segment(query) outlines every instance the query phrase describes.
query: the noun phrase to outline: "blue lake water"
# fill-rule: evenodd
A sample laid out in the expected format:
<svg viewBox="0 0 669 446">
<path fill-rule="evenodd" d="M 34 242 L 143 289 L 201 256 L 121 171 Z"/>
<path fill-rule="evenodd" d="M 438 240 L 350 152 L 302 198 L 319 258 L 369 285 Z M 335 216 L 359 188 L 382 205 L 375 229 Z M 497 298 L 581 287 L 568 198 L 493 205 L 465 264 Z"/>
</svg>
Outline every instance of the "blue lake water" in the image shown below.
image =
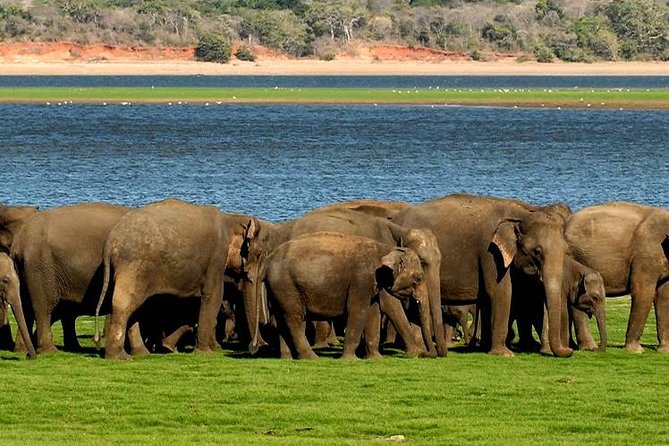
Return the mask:
<svg viewBox="0 0 669 446">
<path fill-rule="evenodd" d="M 669 112 L 663 111 L 520 109 L 483 107 L 270 105 L 173 106 L 161 105 L 122 106 L 82 105 L 0 105 L 0 163 L 4 175 L 0 187 L 0 202 L 8 204 L 36 204 L 46 208 L 83 201 L 104 201 L 136 206 L 167 197 L 177 197 L 199 203 L 213 203 L 224 210 L 243 212 L 273 220 L 292 218 L 312 208 L 335 201 L 366 197 L 417 202 L 457 191 L 519 198 L 538 204 L 561 201 L 575 209 L 610 200 L 628 200 L 669 207 Z"/>
</svg>

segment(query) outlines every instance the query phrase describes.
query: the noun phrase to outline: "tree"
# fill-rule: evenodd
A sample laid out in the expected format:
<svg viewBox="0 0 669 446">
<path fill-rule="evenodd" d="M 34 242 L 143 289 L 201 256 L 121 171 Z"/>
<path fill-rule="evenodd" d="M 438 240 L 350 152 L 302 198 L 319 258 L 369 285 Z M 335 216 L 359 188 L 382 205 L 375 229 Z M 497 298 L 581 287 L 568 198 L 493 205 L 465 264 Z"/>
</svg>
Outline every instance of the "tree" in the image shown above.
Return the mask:
<svg viewBox="0 0 669 446">
<path fill-rule="evenodd" d="M 624 45 L 634 45 L 640 52 L 659 57 L 666 51 L 669 44 L 669 27 L 666 8 L 663 8 L 652 0 L 614 0 L 600 8 L 609 21 L 613 30 Z"/>
<path fill-rule="evenodd" d="M 229 61 L 231 53 L 231 45 L 223 36 L 216 34 L 208 34 L 200 38 L 196 47 L 195 52 L 196 59 L 201 61 L 225 63 Z"/>
</svg>

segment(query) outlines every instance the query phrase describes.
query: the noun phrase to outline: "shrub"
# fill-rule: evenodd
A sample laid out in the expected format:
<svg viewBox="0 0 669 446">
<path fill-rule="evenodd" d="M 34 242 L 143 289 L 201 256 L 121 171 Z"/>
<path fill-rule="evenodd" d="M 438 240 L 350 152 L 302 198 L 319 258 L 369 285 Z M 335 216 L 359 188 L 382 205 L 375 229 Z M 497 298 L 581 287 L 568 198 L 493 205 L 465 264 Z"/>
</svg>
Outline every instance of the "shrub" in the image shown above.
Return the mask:
<svg viewBox="0 0 669 446">
<path fill-rule="evenodd" d="M 543 45 L 539 45 L 534 49 L 534 54 L 538 62 L 543 63 L 549 63 L 553 62 L 553 52 L 547 46 Z"/>
<path fill-rule="evenodd" d="M 235 57 L 239 60 L 244 61 L 248 61 L 252 62 L 256 60 L 256 58 L 247 48 L 241 47 L 240 46 L 235 53 Z"/>
<path fill-rule="evenodd" d="M 335 54 L 331 53 L 325 53 L 320 56 L 320 60 L 325 61 L 331 61 L 335 59 Z"/>
<path fill-rule="evenodd" d="M 223 36 L 216 34 L 209 34 L 199 38 L 195 51 L 195 55 L 197 60 L 203 61 L 225 63 L 229 62 L 231 51 L 231 45 Z"/>
</svg>

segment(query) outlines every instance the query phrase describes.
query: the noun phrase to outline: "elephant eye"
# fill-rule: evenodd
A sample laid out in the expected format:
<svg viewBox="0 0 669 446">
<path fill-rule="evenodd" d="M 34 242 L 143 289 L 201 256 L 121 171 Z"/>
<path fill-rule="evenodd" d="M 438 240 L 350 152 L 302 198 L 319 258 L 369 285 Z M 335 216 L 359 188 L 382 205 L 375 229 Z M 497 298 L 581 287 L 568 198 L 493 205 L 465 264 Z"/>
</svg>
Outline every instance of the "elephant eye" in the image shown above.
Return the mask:
<svg viewBox="0 0 669 446">
<path fill-rule="evenodd" d="M 537 246 L 533 248 L 532 252 L 533 256 L 537 258 L 541 258 L 543 255 L 543 249 L 539 246 Z"/>
</svg>

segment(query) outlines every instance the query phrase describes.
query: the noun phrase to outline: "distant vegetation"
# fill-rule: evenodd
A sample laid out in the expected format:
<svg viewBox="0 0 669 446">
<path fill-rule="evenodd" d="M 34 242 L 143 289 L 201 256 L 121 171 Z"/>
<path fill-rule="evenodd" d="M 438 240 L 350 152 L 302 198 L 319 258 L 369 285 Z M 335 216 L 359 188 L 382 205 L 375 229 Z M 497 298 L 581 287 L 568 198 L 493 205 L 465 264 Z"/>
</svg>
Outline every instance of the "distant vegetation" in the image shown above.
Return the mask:
<svg viewBox="0 0 669 446">
<path fill-rule="evenodd" d="M 666 1 L 634 0 L 137 0 L 0 0 L 0 40 L 5 41 L 65 41 L 82 44 L 102 43 L 107 45 L 202 47 L 215 41 L 217 46 L 244 45 L 243 57 L 254 57 L 250 48 L 258 44 L 298 57 L 303 56 L 329 57 L 357 42 L 378 42 L 427 47 L 465 53 L 481 61 L 491 52 L 518 53 L 545 62 L 556 60 L 587 62 L 598 60 L 669 60 L 669 7 Z"/>
</svg>

